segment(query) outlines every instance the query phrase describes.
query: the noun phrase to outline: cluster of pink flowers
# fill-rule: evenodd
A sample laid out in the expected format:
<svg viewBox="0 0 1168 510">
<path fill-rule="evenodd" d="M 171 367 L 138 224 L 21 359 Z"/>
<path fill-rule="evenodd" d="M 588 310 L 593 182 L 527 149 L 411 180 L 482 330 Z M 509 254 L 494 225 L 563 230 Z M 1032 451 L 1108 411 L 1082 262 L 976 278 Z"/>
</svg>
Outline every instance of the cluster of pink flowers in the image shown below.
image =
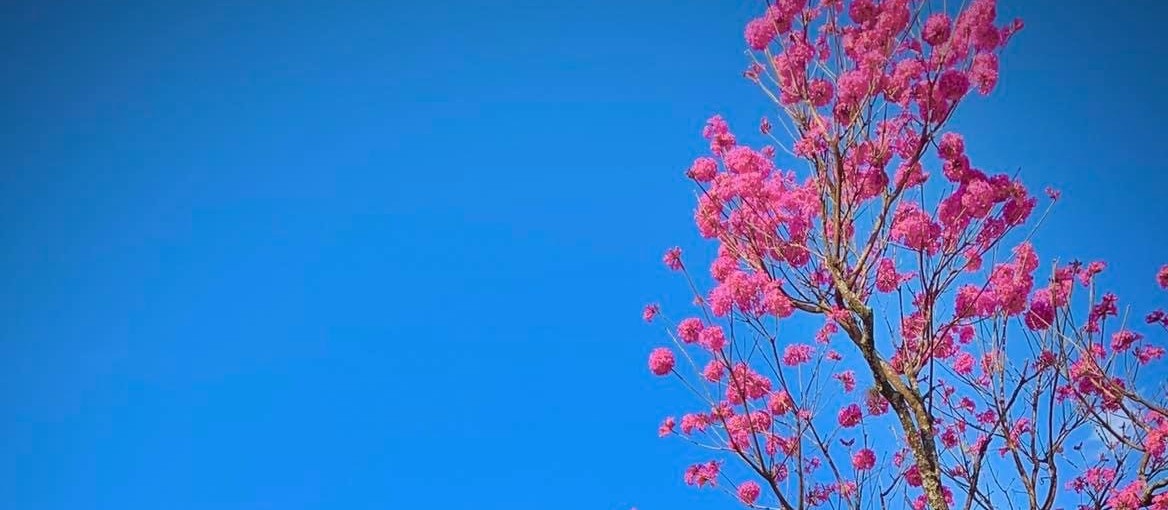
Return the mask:
<svg viewBox="0 0 1168 510">
<path fill-rule="evenodd" d="M 1050 435 L 1036 416 L 1056 415 L 1051 410 L 1029 416 L 991 396 L 1014 383 L 1022 395 L 1054 391 L 1049 406 L 1065 405 L 1069 427 L 1083 427 L 1101 414 L 1123 413 L 1139 438 L 1122 443 L 1162 466 L 1168 461 L 1168 418 L 1151 411 L 1164 408 L 1132 397 L 1138 388 L 1127 374 L 1165 356 L 1165 350 L 1124 320 L 1115 294 L 1096 291 L 1107 264 L 1073 262 L 1036 277 L 1041 262 L 1030 242 L 1011 244 L 1039 202 L 1015 177 L 976 167 L 967 138 L 944 128 L 958 104 L 974 93 L 988 94 L 1000 83 L 998 54 L 1022 22 L 999 24 L 994 0 L 971 0 L 955 13 L 923 6 L 923 0 L 775 0 L 742 31 L 753 58 L 744 74 L 783 108 L 791 152 L 811 169 L 804 175 L 777 166 L 777 146 L 752 147 L 737 137 L 724 117 L 714 114 L 701 130 L 710 152 L 694 159 L 685 173 L 701 191 L 692 217 L 700 236 L 718 242 L 707 276 L 683 262 L 680 247 L 669 248 L 661 259 L 666 268 L 686 274 L 699 312 L 671 326 L 677 350 L 657 347 L 648 356 L 651 374 L 680 376 L 705 402 L 703 410 L 664 419 L 657 429 L 660 436 L 679 436 L 739 455 L 760 478 L 737 484 L 737 498 L 749 507 L 793 473 L 816 477 L 798 498 L 811 507 L 873 494 L 862 486 L 877 483 L 878 473 L 904 477 L 915 509 L 954 504 L 943 475 L 968 482 L 989 451 L 1036 465 L 1045 461 L 1028 446 Z M 1168 503 L 1161 485 L 1149 485 L 1132 465 L 1099 464 L 1062 472 L 1065 487 L 1119 510 Z M 901 428 L 923 427 L 917 403 L 936 410 L 927 437 L 948 456 L 929 459 L 927 451 L 870 440 L 878 420 Z M 699 487 L 716 485 L 721 463 L 712 461 L 688 467 L 684 482 Z M 829 457 L 836 441 L 848 452 L 854 472 L 844 477 Z M 784 327 L 786 318 L 816 316 L 818 331 Z M 856 390 L 859 379 L 873 383 L 855 402 L 828 404 Z M 697 378 L 675 372 L 676 354 L 694 363 Z M 1168 329 L 1168 313 L 1159 310 L 1146 314 L 1144 322 Z M 770 138 L 783 131 L 763 116 L 757 133 Z M 1168 290 L 1167 264 L 1156 275 L 1157 284 Z M 661 310 L 650 304 L 642 317 L 653 322 Z M 878 458 L 889 459 L 895 470 L 877 471 Z M 1089 301 L 1085 316 L 1071 311 L 1079 301 Z"/>
<path fill-rule="evenodd" d="M 864 471 L 872 469 L 875 465 L 876 461 L 876 456 L 874 451 L 869 448 L 864 448 L 857 451 L 852 457 L 852 465 L 857 470 Z"/>
<path fill-rule="evenodd" d="M 901 284 L 911 279 L 912 274 L 901 274 L 896 271 L 895 262 L 891 259 L 886 257 L 881 259 L 877 264 L 875 284 L 877 289 L 881 292 L 891 292 L 897 290 Z"/>
<path fill-rule="evenodd" d="M 874 416 L 880 416 L 886 414 L 889 408 L 889 403 L 877 390 L 873 389 L 867 393 L 865 401 L 866 409 L 869 415 Z"/>
<path fill-rule="evenodd" d="M 850 392 L 854 390 L 856 386 L 855 373 L 851 370 L 847 370 L 842 372 L 838 373 L 833 376 L 835 379 L 839 380 L 845 392 Z"/>
<path fill-rule="evenodd" d="M 684 343 L 693 343 L 698 341 L 700 335 L 704 328 L 702 321 L 698 318 L 686 318 L 679 323 L 677 329 L 677 335 Z"/>
<path fill-rule="evenodd" d="M 1083 474 L 1073 479 L 1067 483 L 1067 488 L 1077 493 L 1082 493 L 1085 491 L 1101 494 L 1105 492 L 1115 478 L 1116 474 L 1114 469 L 1099 466 L 1095 466 L 1087 469 Z"/>
<path fill-rule="evenodd" d="M 1145 451 L 1154 459 L 1165 459 L 1168 448 L 1168 416 L 1164 416 L 1156 413 L 1149 413 L 1147 420 L 1147 424 L 1148 428 L 1145 435 L 1144 442 Z"/>
<path fill-rule="evenodd" d="M 665 419 L 659 427 L 658 432 L 659 436 L 662 437 L 668 436 L 674 432 L 674 428 L 676 424 L 674 417 L 670 416 Z"/>
<path fill-rule="evenodd" d="M 929 214 L 924 211 L 915 202 L 902 202 L 894 217 L 890 231 L 892 239 L 901 243 L 908 249 L 932 254 L 938 249 L 941 233 L 941 226 L 932 220 Z"/>
<path fill-rule="evenodd" d="M 650 304 L 645 306 L 642 313 L 642 317 L 645 322 L 652 322 L 655 317 L 659 314 L 660 310 L 659 305 L 655 304 Z"/>
<path fill-rule="evenodd" d="M 699 487 L 706 485 L 716 486 L 720 468 L 720 463 L 712 460 L 703 464 L 696 464 L 691 466 L 686 470 L 684 479 L 687 485 L 695 485 Z"/>
<path fill-rule="evenodd" d="M 709 293 L 708 300 L 712 312 L 719 317 L 724 317 L 735 309 L 743 313 L 754 316 L 773 315 L 781 318 L 790 316 L 794 310 L 790 300 L 782 289 L 782 283 L 761 272 L 750 273 L 733 268 L 719 278 L 720 283 Z"/>
<path fill-rule="evenodd" d="M 711 359 L 702 371 L 702 377 L 712 383 L 721 381 L 726 371 L 726 367 L 725 363 L 718 359 Z"/>
<path fill-rule="evenodd" d="M 843 427 L 848 428 L 858 425 L 862 420 L 863 415 L 860 407 L 856 404 L 851 404 L 840 410 L 838 417 L 839 424 Z"/>
<path fill-rule="evenodd" d="M 741 404 L 749 400 L 753 400 L 762 398 L 769 394 L 772 388 L 771 380 L 756 372 L 744 363 L 737 363 L 731 371 L 726 391 L 726 401 L 732 404 Z"/>
<path fill-rule="evenodd" d="M 703 347 L 710 351 L 721 351 L 726 342 L 726 338 L 721 326 L 713 325 L 702 329 L 698 335 L 698 343 Z"/>
<path fill-rule="evenodd" d="M 804 344 L 790 344 L 785 347 L 783 357 L 783 364 L 790 366 L 797 366 L 810 361 L 815 348 L 810 345 Z"/>
<path fill-rule="evenodd" d="M 761 489 L 757 482 L 752 481 L 748 481 L 739 485 L 737 492 L 740 500 L 747 505 L 753 505 L 757 500 L 761 493 Z"/>
<path fill-rule="evenodd" d="M 925 494 L 921 494 L 912 503 L 913 510 L 926 510 L 928 507 L 928 502 Z M 946 486 L 942 486 L 941 488 L 946 505 L 951 506 L 954 504 L 953 492 Z"/>
<path fill-rule="evenodd" d="M 1115 492 L 1108 501 L 1110 508 L 1114 510 L 1140 510 L 1143 506 L 1143 493 L 1147 484 L 1142 480 L 1135 480 L 1122 489 Z"/>
<path fill-rule="evenodd" d="M 649 362 L 649 366 L 652 373 L 659 376 L 667 375 L 674 369 L 675 360 L 673 352 L 667 348 L 661 347 L 653 350 L 650 355 Z"/>
<path fill-rule="evenodd" d="M 768 409 L 775 415 L 784 415 L 795 409 L 794 401 L 786 391 L 779 391 L 771 395 L 768 400 Z"/>
<path fill-rule="evenodd" d="M 677 246 L 666 251 L 665 255 L 663 257 L 663 262 L 669 269 L 677 271 L 681 270 L 683 267 L 681 259 L 681 249 Z"/>
<path fill-rule="evenodd" d="M 988 317 L 996 315 L 1013 316 L 1022 313 L 1026 308 L 1027 299 L 1034 283 L 1033 274 L 1038 265 L 1038 260 L 1030 243 L 1021 243 L 1014 249 L 1015 261 L 1011 263 L 1003 263 L 994 267 L 988 283 L 984 286 L 968 285 L 959 288 L 956 300 L 956 309 L 958 317 Z"/>
</svg>

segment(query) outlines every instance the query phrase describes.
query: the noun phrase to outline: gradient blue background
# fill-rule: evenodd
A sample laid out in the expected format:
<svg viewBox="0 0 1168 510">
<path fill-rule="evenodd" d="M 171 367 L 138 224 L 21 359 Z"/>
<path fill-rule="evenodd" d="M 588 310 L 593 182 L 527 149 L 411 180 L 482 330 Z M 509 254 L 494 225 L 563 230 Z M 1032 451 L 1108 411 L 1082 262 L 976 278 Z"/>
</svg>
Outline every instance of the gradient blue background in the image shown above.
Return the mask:
<svg viewBox="0 0 1168 510">
<path fill-rule="evenodd" d="M 759 9 L 752 1 L 595 1 L 581 2 L 267 2 L 12 2 L 0 10 L 3 116 L 0 131 L 0 507 L 15 509 L 373 509 L 443 508 L 572 509 L 735 507 L 720 494 L 684 489 L 680 472 L 699 452 L 655 437 L 659 417 L 685 408 L 682 390 L 648 375 L 644 355 L 663 338 L 639 321 L 641 304 L 655 299 L 677 308 L 689 301 L 683 286 L 660 266 L 661 250 L 678 243 L 699 258 L 709 254 L 691 224 L 693 196 L 681 172 L 705 146 L 698 133 L 706 116 L 721 111 L 740 132 L 750 133 L 769 105 L 743 78 L 741 25 Z M 1062 187 L 1065 198 L 1038 240 L 1040 256 L 1107 258 L 1115 269 L 1103 281 L 1145 308 L 1166 303 L 1150 278 L 1167 257 L 1165 230 L 1163 118 L 1168 118 L 1162 21 L 1167 10 L 1151 0 L 1121 8 L 1083 2 L 1029 1 L 1003 6 L 1003 17 L 1024 16 L 1028 24 L 1003 59 L 1004 82 L 992 97 L 972 99 L 957 121 L 979 166 L 1005 172 L 1020 167 L 1027 183 Z"/>
</svg>

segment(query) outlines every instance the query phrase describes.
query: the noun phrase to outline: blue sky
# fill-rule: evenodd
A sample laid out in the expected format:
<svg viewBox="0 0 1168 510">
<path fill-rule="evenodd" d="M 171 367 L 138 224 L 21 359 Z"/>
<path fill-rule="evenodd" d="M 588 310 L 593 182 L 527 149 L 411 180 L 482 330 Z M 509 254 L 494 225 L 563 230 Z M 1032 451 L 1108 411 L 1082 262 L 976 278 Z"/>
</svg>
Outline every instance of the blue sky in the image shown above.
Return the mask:
<svg viewBox="0 0 1168 510">
<path fill-rule="evenodd" d="M 694 197 L 681 172 L 704 147 L 699 128 L 710 114 L 723 113 L 738 131 L 750 131 L 769 105 L 739 74 L 744 66 L 741 27 L 759 8 L 752 2 L 705 1 L 469 2 L 285 2 L 278 8 L 227 2 L 29 2 L 7 5 L 0 19 L 0 51 L 5 63 L 0 149 L 0 307 L 0 508 L 41 509 L 466 508 L 559 509 L 734 507 L 720 495 L 684 489 L 680 472 L 698 453 L 655 437 L 659 418 L 686 408 L 682 390 L 648 375 L 644 355 L 664 339 L 639 321 L 640 305 L 652 299 L 679 306 L 688 300 L 683 285 L 659 265 L 662 250 L 677 243 L 693 254 L 707 250 L 690 223 Z M 1166 303 L 1150 278 L 1168 256 L 1162 233 L 1168 208 L 1163 200 L 1168 77 L 1153 63 L 1168 60 L 1159 25 L 1167 9 L 1150 1 L 1121 10 L 1089 2 L 1027 1 L 1001 7 L 1006 17 L 1022 15 L 1028 22 L 1003 59 L 1003 82 L 992 97 L 972 99 L 957 120 L 977 165 L 1003 171 L 1020 168 L 1027 183 L 1061 187 L 1064 199 L 1037 239 L 1041 257 L 1107 258 L 1116 269 L 1102 280 L 1145 308 Z"/>
</svg>

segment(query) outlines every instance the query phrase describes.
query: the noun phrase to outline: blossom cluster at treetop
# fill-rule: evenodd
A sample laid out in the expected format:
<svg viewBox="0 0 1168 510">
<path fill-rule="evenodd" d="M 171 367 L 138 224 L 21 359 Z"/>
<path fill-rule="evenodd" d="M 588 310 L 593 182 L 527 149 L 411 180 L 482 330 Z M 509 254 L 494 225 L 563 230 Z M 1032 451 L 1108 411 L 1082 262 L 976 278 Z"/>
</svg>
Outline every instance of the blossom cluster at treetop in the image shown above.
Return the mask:
<svg viewBox="0 0 1168 510">
<path fill-rule="evenodd" d="M 693 218 L 700 236 L 716 241 L 716 255 L 707 268 L 690 267 L 679 247 L 666 250 L 662 263 L 684 277 L 695 294 L 695 310 L 674 320 L 656 304 L 645 307 L 643 319 L 664 326 L 673 346 L 655 346 L 647 359 L 651 374 L 678 378 L 701 406 L 663 418 L 658 435 L 693 442 L 702 458 L 682 470 L 685 484 L 721 491 L 753 508 L 1005 508 L 1168 509 L 1168 412 L 1161 374 L 1168 314 L 1159 309 L 1134 314 L 1097 281 L 1106 263 L 1043 261 L 1030 241 L 1039 206 L 1055 204 L 1060 194 L 1049 188 L 1040 199 L 1012 175 L 976 166 L 977 140 L 946 128 L 957 107 L 971 96 L 988 95 L 999 85 L 1000 52 L 1023 27 L 1021 20 L 1000 21 L 994 0 L 970 0 L 956 10 L 922 0 L 776 0 L 744 26 L 750 60 L 743 74 L 771 100 L 780 114 L 760 119 L 756 133 L 774 143 L 756 148 L 739 143 L 741 133 L 715 114 L 701 132 L 710 149 L 684 172 L 700 190 Z M 1168 291 L 1167 264 L 1151 277 Z"/>
</svg>

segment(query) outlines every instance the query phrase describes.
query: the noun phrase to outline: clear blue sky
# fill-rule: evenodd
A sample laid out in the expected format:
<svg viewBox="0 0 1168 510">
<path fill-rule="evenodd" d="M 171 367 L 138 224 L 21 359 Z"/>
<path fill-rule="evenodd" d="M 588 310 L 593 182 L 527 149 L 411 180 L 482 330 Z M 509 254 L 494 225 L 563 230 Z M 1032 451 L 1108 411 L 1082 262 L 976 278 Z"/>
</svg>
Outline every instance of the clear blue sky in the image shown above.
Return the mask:
<svg viewBox="0 0 1168 510">
<path fill-rule="evenodd" d="M 0 507 L 15 509 L 482 509 L 574 509 L 735 507 L 721 496 L 683 488 L 681 470 L 698 452 L 654 436 L 660 416 L 684 409 L 682 391 L 647 374 L 644 355 L 662 338 L 639 320 L 640 305 L 652 299 L 679 306 L 687 302 L 684 287 L 659 265 L 662 250 L 677 243 L 693 254 L 705 250 L 690 222 L 694 198 L 681 172 L 705 146 L 698 133 L 706 116 L 721 111 L 739 131 L 750 131 L 769 105 L 739 75 L 744 63 L 741 26 L 759 7 L 735 1 L 285 2 L 265 8 L 233 2 L 10 2 L 0 16 L 0 55 L 3 59 L 0 202 Z M 1123 9 L 1087 2 L 1025 0 L 1001 9 L 1028 21 L 1003 60 L 1003 82 L 994 97 L 973 99 L 958 120 L 978 165 L 1003 171 L 1021 167 L 1028 183 L 1062 187 L 1065 200 L 1038 240 L 1040 255 L 1108 259 L 1118 269 L 1103 281 L 1146 305 L 1164 304 L 1150 277 L 1166 259 L 1164 183 L 1168 77 L 1153 63 L 1167 61 L 1160 3 L 1148 1 Z"/>
</svg>

